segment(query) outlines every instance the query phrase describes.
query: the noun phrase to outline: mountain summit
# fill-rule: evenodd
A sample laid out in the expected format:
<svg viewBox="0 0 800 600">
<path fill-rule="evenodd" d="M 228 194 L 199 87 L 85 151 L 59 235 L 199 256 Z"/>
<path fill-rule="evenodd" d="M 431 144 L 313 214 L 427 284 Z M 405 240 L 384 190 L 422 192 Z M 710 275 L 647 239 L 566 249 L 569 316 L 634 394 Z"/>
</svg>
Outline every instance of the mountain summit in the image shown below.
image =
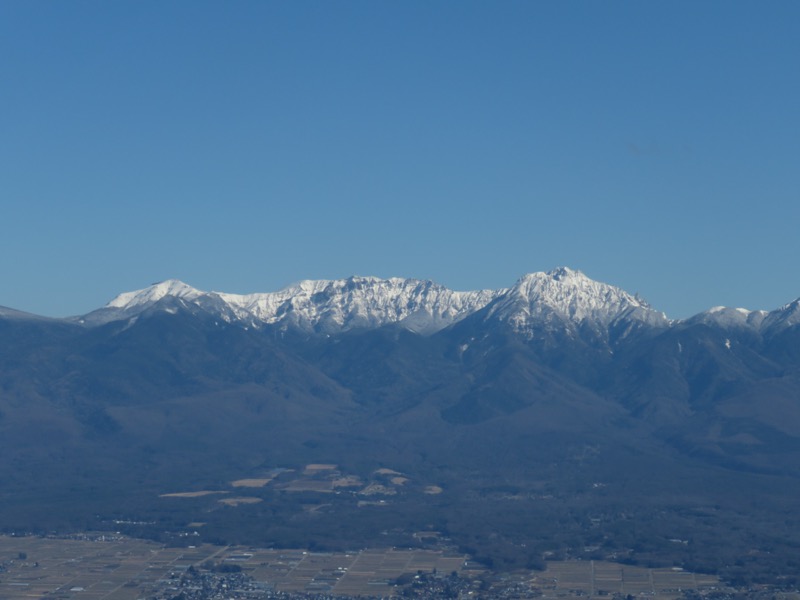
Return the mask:
<svg viewBox="0 0 800 600">
<path fill-rule="evenodd" d="M 176 279 L 170 279 L 165 281 L 154 284 L 144 289 L 120 294 L 107 304 L 105 308 L 115 308 L 125 310 L 131 310 L 137 307 L 142 307 L 151 305 L 167 296 L 192 300 L 204 293 Z"/>
<path fill-rule="evenodd" d="M 581 272 L 563 267 L 544 273 L 540 272 L 528 274 L 520 278 L 513 287 L 493 304 L 488 316 L 508 323 L 516 331 L 530 336 L 538 326 L 559 323 L 573 327 L 588 326 L 594 328 L 608 328 L 621 320 L 636 321 L 656 326 L 668 325 L 668 321 L 665 315 L 652 309 L 647 303 L 619 288 L 590 279 Z"/>
<path fill-rule="evenodd" d="M 717 307 L 683 321 L 672 321 L 639 297 L 615 286 L 591 279 L 579 270 L 561 267 L 546 272 L 533 272 L 520 277 L 511 287 L 495 290 L 455 291 L 430 280 L 354 276 L 336 280 L 304 280 L 275 292 L 240 294 L 199 290 L 177 279 L 170 279 L 142 289 L 119 294 L 102 308 L 75 320 L 90 326 L 129 319 L 149 311 L 173 313 L 184 310 L 255 328 L 269 326 L 315 334 L 331 335 L 346 331 L 374 329 L 389 325 L 396 325 L 421 335 L 430 335 L 470 317 L 501 323 L 525 338 L 532 339 L 543 331 L 564 330 L 596 341 L 622 337 L 641 328 L 659 329 L 685 323 L 739 324 L 755 329 L 782 330 L 800 321 L 800 301 L 795 301 L 771 312 Z"/>
</svg>

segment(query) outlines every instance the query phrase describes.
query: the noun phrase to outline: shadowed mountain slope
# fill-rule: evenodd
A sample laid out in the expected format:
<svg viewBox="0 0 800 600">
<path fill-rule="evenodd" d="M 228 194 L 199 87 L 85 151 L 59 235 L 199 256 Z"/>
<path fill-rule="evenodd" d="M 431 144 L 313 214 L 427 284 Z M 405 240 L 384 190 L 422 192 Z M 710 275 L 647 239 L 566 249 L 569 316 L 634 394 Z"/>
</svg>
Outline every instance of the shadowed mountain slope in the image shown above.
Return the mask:
<svg viewBox="0 0 800 600">
<path fill-rule="evenodd" d="M 203 292 L 175 280 L 120 295 L 99 311 L 69 320 L 45 319 L 6 308 L 0 312 L 0 517 L 4 530 L 98 526 L 122 515 L 180 528 L 193 521 L 208 522 L 213 536 L 283 544 L 299 531 L 305 543 L 339 539 L 356 545 L 380 542 L 384 530 L 398 543 L 410 543 L 405 533 L 438 524 L 477 552 L 539 556 L 551 550 L 582 556 L 586 547 L 708 567 L 721 556 L 718 547 L 676 549 L 654 515 L 664 514 L 674 529 L 712 533 L 703 523 L 731 528 L 730 562 L 757 547 L 783 547 L 800 528 L 784 515 L 791 490 L 800 490 L 800 323 L 796 301 L 769 313 L 717 308 L 683 321 L 671 321 L 639 298 L 567 268 L 524 276 L 507 290 L 456 293 L 428 281 L 364 278 L 298 284 L 274 294 L 235 295 Z M 231 481 L 285 470 L 300 474 L 307 464 L 335 464 L 344 474 L 337 485 L 368 481 L 382 467 L 401 474 L 406 484 L 377 483 L 363 490 L 331 488 L 321 500 L 322 483 L 282 484 L 259 491 L 263 507 L 232 510 L 213 499 L 166 506 L 161 495 L 184 490 L 226 490 Z M 368 516 L 381 505 L 370 493 L 395 507 L 380 527 Z M 625 531 L 631 513 L 648 521 L 633 539 Z M 509 515 L 529 515 L 509 523 L 492 511 L 502 504 Z M 538 545 L 529 540 L 537 530 L 545 539 Z M 739 526 L 746 513 L 753 517 L 747 529 Z"/>
</svg>

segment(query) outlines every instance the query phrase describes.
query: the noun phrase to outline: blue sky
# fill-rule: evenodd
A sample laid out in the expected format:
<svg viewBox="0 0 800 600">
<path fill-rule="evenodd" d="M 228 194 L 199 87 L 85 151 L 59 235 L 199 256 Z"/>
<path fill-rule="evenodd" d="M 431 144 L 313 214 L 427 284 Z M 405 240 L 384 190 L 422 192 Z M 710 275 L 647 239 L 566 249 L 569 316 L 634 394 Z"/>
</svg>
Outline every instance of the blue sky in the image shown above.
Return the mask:
<svg viewBox="0 0 800 600">
<path fill-rule="evenodd" d="M 8 0 L 0 10 L 0 304 L 54 317 L 87 312 L 119 293 L 172 277 L 201 288 L 240 293 L 275 290 L 300 279 L 367 275 L 430 278 L 457 290 L 510 286 L 522 274 L 566 265 L 641 295 L 672 317 L 683 317 L 719 304 L 771 309 L 800 296 L 797 262 L 800 242 L 800 2 L 493 2 L 479 1 L 105 2 Z"/>
</svg>

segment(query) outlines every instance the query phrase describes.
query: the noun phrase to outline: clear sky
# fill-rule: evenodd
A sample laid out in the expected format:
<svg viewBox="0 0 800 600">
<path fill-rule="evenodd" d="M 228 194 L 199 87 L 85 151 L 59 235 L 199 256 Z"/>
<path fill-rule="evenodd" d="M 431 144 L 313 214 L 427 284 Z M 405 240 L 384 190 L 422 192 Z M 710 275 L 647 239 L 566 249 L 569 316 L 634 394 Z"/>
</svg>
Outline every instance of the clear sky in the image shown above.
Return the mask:
<svg viewBox="0 0 800 600">
<path fill-rule="evenodd" d="M 120 293 L 174 277 L 201 289 L 240 293 L 274 291 L 296 280 L 367 275 L 430 278 L 455 289 L 506 288 L 524 273 L 566 265 L 640 295 L 671 317 L 685 317 L 717 304 L 772 309 L 800 295 L 800 2 L 674 1 L 304 1 L 266 2 L 5 0 L 0 12 L 0 305 L 56 317 L 88 312 Z"/>
</svg>

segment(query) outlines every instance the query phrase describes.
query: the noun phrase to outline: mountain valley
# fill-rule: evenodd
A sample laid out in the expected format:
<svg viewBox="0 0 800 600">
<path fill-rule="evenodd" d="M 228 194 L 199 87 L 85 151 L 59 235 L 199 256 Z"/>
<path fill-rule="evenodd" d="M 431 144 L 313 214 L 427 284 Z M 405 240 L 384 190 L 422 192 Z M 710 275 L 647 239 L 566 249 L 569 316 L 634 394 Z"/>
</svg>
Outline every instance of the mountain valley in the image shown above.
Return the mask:
<svg viewBox="0 0 800 600">
<path fill-rule="evenodd" d="M 177 544 L 195 529 L 203 541 L 341 550 L 371 546 L 406 546 L 448 543 L 496 568 L 535 566 L 552 557 L 606 559 L 719 573 L 730 580 L 788 582 L 800 569 L 797 563 L 798 515 L 794 502 L 800 492 L 800 306 L 797 300 L 770 312 L 718 308 L 674 322 L 639 298 L 567 268 L 526 275 L 507 289 L 457 293 L 432 282 L 364 277 L 301 283 L 271 294 L 239 295 L 200 291 L 174 280 L 120 295 L 104 307 L 76 318 L 51 319 L 0 308 L 0 530 L 13 533 L 112 528 Z M 232 481 L 266 481 L 241 493 Z"/>
</svg>

